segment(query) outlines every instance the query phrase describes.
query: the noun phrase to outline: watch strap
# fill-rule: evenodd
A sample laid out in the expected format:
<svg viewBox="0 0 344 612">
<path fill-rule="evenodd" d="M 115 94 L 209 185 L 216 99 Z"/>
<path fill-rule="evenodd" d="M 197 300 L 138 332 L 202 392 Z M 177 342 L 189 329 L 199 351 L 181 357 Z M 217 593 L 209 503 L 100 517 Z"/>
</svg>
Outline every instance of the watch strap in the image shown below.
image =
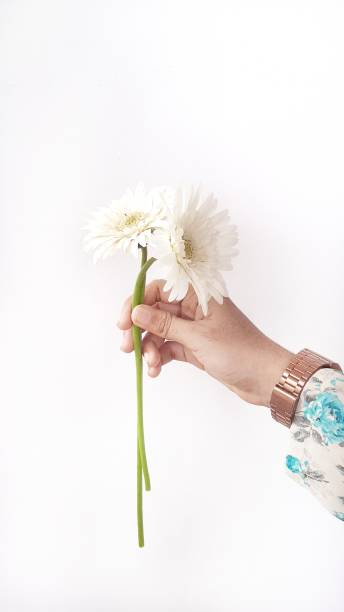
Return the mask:
<svg viewBox="0 0 344 612">
<path fill-rule="evenodd" d="M 272 392 L 270 403 L 271 413 L 273 418 L 285 426 L 290 427 L 293 420 L 302 389 L 314 373 L 321 368 L 331 368 L 342 371 L 340 365 L 308 349 L 304 349 L 293 357 Z"/>
</svg>

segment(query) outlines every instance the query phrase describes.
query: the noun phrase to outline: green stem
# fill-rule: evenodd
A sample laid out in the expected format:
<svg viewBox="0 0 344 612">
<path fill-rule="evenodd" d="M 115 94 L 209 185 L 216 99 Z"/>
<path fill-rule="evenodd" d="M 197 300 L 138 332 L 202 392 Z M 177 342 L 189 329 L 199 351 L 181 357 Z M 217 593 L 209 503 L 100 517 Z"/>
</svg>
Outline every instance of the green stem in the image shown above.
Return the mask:
<svg viewBox="0 0 344 612">
<path fill-rule="evenodd" d="M 143 518 L 142 495 L 142 467 L 141 458 L 138 439 L 137 442 L 137 517 L 138 539 L 139 547 L 144 547 L 144 535 Z"/>
<path fill-rule="evenodd" d="M 144 547 L 144 536 L 143 513 L 142 485 L 142 466 L 140 450 L 138 436 L 137 438 L 137 517 L 138 537 L 138 541 L 139 547 Z M 146 263 L 147 259 L 147 248 L 143 248 L 141 252 L 141 268 Z M 140 301 L 141 304 L 144 300 L 145 286 L 145 277 L 142 283 Z"/>
<path fill-rule="evenodd" d="M 146 265 L 147 259 L 147 247 L 140 247 L 141 249 L 141 269 L 145 263 Z M 141 295 L 141 296 L 142 301 L 144 296 L 144 291 L 143 290 L 143 295 Z"/>
<path fill-rule="evenodd" d="M 144 475 L 146 491 L 150 490 L 150 480 L 145 450 L 143 418 L 143 403 L 142 380 L 142 360 L 141 337 L 141 329 L 133 324 L 132 331 L 135 355 L 136 371 L 137 405 L 137 518 L 139 547 L 144 546 L 143 518 L 142 503 L 142 470 Z M 147 262 L 147 248 L 142 248 L 141 253 L 141 269 L 139 273 L 135 284 L 132 301 L 132 308 L 143 302 L 145 289 L 146 272 L 156 259 L 150 258 Z"/>
</svg>

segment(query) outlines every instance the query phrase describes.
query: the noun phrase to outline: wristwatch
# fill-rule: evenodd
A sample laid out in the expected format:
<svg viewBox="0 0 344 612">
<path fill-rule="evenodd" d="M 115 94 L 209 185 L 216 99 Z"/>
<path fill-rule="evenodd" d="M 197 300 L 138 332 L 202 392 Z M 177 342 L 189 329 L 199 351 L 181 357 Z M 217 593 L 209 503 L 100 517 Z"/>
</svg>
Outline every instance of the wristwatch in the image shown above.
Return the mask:
<svg viewBox="0 0 344 612">
<path fill-rule="evenodd" d="M 284 425 L 290 427 L 292 423 L 301 392 L 306 383 L 313 374 L 321 368 L 332 368 L 336 370 L 342 371 L 340 365 L 308 349 L 304 349 L 293 357 L 280 379 L 273 389 L 270 402 L 271 413 L 273 418 Z"/>
</svg>

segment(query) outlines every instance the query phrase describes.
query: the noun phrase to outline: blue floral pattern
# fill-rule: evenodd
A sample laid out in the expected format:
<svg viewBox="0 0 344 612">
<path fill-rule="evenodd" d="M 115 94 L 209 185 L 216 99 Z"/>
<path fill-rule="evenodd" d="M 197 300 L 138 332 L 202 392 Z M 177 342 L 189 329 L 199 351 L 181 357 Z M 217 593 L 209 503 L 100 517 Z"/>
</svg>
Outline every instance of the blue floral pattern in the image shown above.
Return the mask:
<svg viewBox="0 0 344 612">
<path fill-rule="evenodd" d="M 315 399 L 307 404 L 304 409 L 304 418 L 309 421 L 310 425 L 319 432 L 325 444 L 339 444 L 344 442 L 344 405 L 335 392 L 324 392 L 318 394 Z"/>
<path fill-rule="evenodd" d="M 287 455 L 286 458 L 286 467 L 292 472 L 298 474 L 302 473 L 302 464 L 300 460 L 292 455 Z"/>
<path fill-rule="evenodd" d="M 308 460 L 301 461 L 296 457 L 292 455 L 286 455 L 286 467 L 294 474 L 298 474 L 303 480 L 305 485 L 309 485 L 309 479 L 313 480 L 317 480 L 319 482 L 326 482 L 324 475 L 321 471 L 312 468 Z"/>
<path fill-rule="evenodd" d="M 290 477 L 300 484 L 306 486 L 330 512 L 334 516 L 344 522 L 343 506 L 344 502 L 344 375 L 329 368 L 320 369 L 307 383 L 301 395 L 290 431 L 291 435 L 289 452 L 286 456 L 285 461 L 286 470 Z"/>
</svg>

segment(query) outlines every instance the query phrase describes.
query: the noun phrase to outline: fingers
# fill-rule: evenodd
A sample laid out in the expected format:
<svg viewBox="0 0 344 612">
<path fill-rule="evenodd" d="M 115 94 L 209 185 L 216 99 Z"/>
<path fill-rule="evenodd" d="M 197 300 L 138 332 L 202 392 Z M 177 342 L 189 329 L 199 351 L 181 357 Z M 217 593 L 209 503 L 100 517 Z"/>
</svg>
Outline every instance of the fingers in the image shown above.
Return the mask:
<svg viewBox="0 0 344 612">
<path fill-rule="evenodd" d="M 179 303 L 170 303 L 158 302 L 153 306 L 156 308 L 160 310 L 167 311 L 176 316 L 180 316 L 181 314 L 181 304 Z"/>
<path fill-rule="evenodd" d="M 161 358 L 159 348 L 164 342 L 164 340 L 148 333 L 144 337 L 142 341 L 142 353 L 148 368 L 148 376 L 155 377 L 161 372 Z M 122 341 L 120 348 L 123 352 L 129 353 L 133 351 L 133 341 L 131 329 L 124 331 Z"/>
<path fill-rule="evenodd" d="M 122 335 L 122 340 L 120 348 L 123 352 L 129 353 L 133 351 L 134 349 L 132 334 L 131 327 L 129 329 L 125 328 Z M 178 315 L 180 308 L 179 304 L 169 304 L 159 303 L 154 306 L 157 308 L 171 312 L 173 314 Z M 132 325 L 131 318 L 130 320 L 130 325 Z"/>
<path fill-rule="evenodd" d="M 162 289 L 165 285 L 167 281 L 160 279 L 158 280 L 154 280 L 146 286 L 144 303 L 148 305 L 152 305 L 158 302 L 170 303 L 174 304 L 178 304 L 178 301 L 169 302 L 169 297 L 170 291 L 167 292 Z"/>
<path fill-rule="evenodd" d="M 176 316 L 167 310 L 162 310 L 146 305 L 139 305 L 132 311 L 132 320 L 135 324 L 144 329 L 159 337 L 179 342 L 192 349 L 197 339 L 195 323 Z"/>
<path fill-rule="evenodd" d="M 130 329 L 131 325 L 132 325 L 131 316 L 131 303 L 132 299 L 131 296 L 124 301 L 117 324 L 117 325 L 121 330 L 125 330 Z"/>
<path fill-rule="evenodd" d="M 128 353 L 132 352 L 134 347 L 133 344 L 132 332 L 131 329 L 127 329 L 123 331 L 122 340 L 120 347 L 120 349 L 124 352 Z"/>
<path fill-rule="evenodd" d="M 164 292 L 162 287 L 166 284 L 164 280 L 155 280 L 148 284 L 145 290 L 145 294 L 144 303 L 148 305 L 152 305 L 158 302 L 163 302 L 170 305 L 174 305 L 178 308 L 176 314 L 180 314 L 180 305 L 176 302 L 169 303 L 168 300 L 169 292 Z M 130 328 L 132 324 L 131 317 L 131 307 L 132 297 L 130 296 L 124 302 L 117 325 L 120 329 L 125 330 Z"/>
<path fill-rule="evenodd" d="M 180 343 L 173 341 L 169 341 L 165 342 L 164 339 L 147 332 L 142 341 L 142 349 L 143 357 L 147 365 L 147 371 L 149 376 L 153 378 L 157 377 L 160 373 L 163 365 L 165 365 L 173 360 L 183 361 L 187 361 L 185 354 L 184 348 Z M 133 349 L 133 344 L 131 330 L 125 330 L 123 333 L 123 340 L 121 346 L 121 350 L 125 352 L 131 352 Z"/>
<path fill-rule="evenodd" d="M 158 338 L 148 334 L 146 341 L 143 346 L 143 352 L 144 358 L 147 364 L 148 371 L 148 375 L 153 378 L 157 377 L 160 373 L 163 365 L 165 365 L 173 360 L 186 361 L 186 358 L 183 346 L 175 341 L 169 341 L 165 342 Z M 161 343 L 159 349 L 159 339 Z"/>
<path fill-rule="evenodd" d="M 142 351 L 143 355 L 148 367 L 157 367 L 161 364 L 160 352 L 160 348 L 164 342 L 164 340 L 153 335 L 149 333 L 147 333 L 142 342 Z"/>
<path fill-rule="evenodd" d="M 147 334 L 143 340 L 142 344 L 142 348 L 143 356 L 147 365 L 147 371 L 149 376 L 153 378 L 159 375 L 161 370 L 161 360 L 159 348 L 164 341 L 160 338 L 154 337 L 150 334 Z"/>
<path fill-rule="evenodd" d="M 180 343 L 173 341 L 168 341 L 163 344 L 160 350 L 161 365 L 165 365 L 173 360 L 186 361 L 186 358 L 184 348 Z"/>
</svg>

